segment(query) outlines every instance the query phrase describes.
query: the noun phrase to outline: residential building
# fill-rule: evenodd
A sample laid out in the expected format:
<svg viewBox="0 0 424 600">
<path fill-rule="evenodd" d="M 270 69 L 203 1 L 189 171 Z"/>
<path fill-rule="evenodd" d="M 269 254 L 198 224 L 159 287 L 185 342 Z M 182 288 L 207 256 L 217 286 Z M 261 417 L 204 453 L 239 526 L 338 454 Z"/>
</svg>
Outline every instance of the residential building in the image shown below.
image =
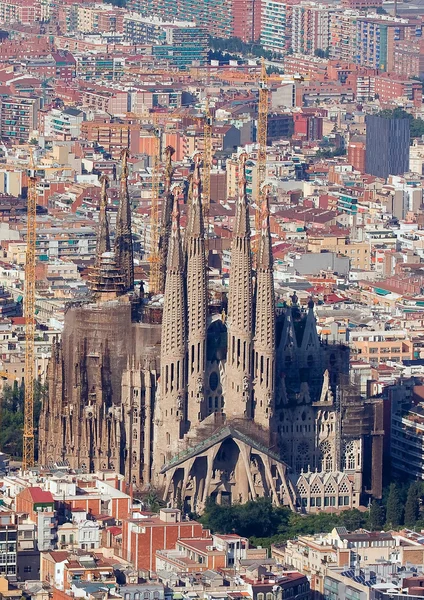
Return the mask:
<svg viewBox="0 0 424 600">
<path fill-rule="evenodd" d="M 414 356 L 413 343 L 406 330 L 374 330 L 357 328 L 349 332 L 348 338 L 351 351 L 357 358 L 366 362 L 377 363 L 389 360 L 400 362 L 407 360 L 412 360 Z"/>
<path fill-rule="evenodd" d="M 15 513 L 8 511 L 0 512 L 0 576 L 11 578 L 15 578 L 17 573 L 17 525 L 15 521 Z"/>
<path fill-rule="evenodd" d="M 294 52 L 313 56 L 316 50 L 326 51 L 330 48 L 331 40 L 331 15 L 338 10 L 322 4 L 302 2 L 302 3 L 293 5 L 291 9 L 292 13 L 291 18 L 291 46 Z"/>
<path fill-rule="evenodd" d="M 67 107 L 62 109 L 54 108 L 50 109 L 47 113 L 39 112 L 39 121 L 42 114 L 43 114 L 43 128 L 40 127 L 40 133 L 47 137 L 52 137 L 57 140 L 63 141 L 75 139 L 80 139 L 81 130 L 81 126 L 84 120 L 85 114 L 81 110 L 71 107 Z"/>
<path fill-rule="evenodd" d="M 416 23 L 410 20 L 391 17 L 385 15 L 381 16 L 373 15 L 372 16 L 358 17 L 356 23 L 357 27 L 356 36 L 356 51 L 355 62 L 360 65 L 377 69 L 388 72 L 393 71 L 394 61 L 394 51 L 397 43 L 402 40 L 407 39 L 411 39 L 411 31 L 416 32 Z"/>
<path fill-rule="evenodd" d="M 205 539 L 209 537 L 209 531 L 204 529 L 202 525 L 195 521 L 181 521 L 181 511 L 177 509 L 161 509 L 159 516 L 150 514 L 140 514 L 136 518 L 124 519 L 122 529 L 122 546 L 114 551 L 123 558 L 133 563 L 137 570 L 154 571 L 156 564 L 156 552 L 160 550 L 174 550 L 179 538 L 188 538 Z"/>
<path fill-rule="evenodd" d="M 261 25 L 260 42 L 266 50 L 282 54 L 286 52 L 288 45 L 290 41 L 287 28 L 287 3 L 280 0 L 263 0 L 261 11 Z M 286 74 L 289 71 L 285 70 Z"/>
<path fill-rule="evenodd" d="M 16 496 L 16 510 L 20 513 L 26 514 L 31 522 L 35 523 L 37 528 L 37 546 L 40 551 L 45 551 L 55 548 L 57 538 L 56 531 L 57 524 L 54 506 L 54 499 L 51 493 L 43 490 L 39 487 L 27 487 Z"/>
<path fill-rule="evenodd" d="M 2 139 L 13 141 L 20 143 L 20 141 L 27 142 L 30 138 L 32 134 L 37 128 L 37 120 L 38 110 L 40 106 L 40 98 L 32 97 L 27 97 L 9 96 L 0 99 L 0 134 Z"/>
<path fill-rule="evenodd" d="M 386 178 L 390 175 L 402 175 L 408 172 L 409 166 L 410 126 L 409 119 L 405 118 L 387 118 L 382 116 L 372 115 L 367 115 L 366 120 L 366 160 L 365 169 L 366 173 L 379 177 Z"/>
</svg>

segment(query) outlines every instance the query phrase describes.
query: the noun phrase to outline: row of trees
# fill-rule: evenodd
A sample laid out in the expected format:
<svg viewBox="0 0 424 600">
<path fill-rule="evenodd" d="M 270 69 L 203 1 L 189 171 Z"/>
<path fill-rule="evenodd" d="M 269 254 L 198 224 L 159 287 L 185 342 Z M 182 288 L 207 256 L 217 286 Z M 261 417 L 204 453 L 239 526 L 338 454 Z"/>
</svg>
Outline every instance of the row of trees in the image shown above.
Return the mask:
<svg viewBox="0 0 424 600">
<path fill-rule="evenodd" d="M 323 532 L 328 532 L 335 527 L 344 526 L 350 531 L 362 528 L 370 530 L 395 529 L 402 526 L 411 527 L 424 527 L 424 521 L 421 515 L 421 505 L 424 492 L 424 483 L 415 482 L 409 485 L 392 484 L 386 489 L 381 503 L 374 501 L 368 510 L 363 512 L 356 509 L 344 511 L 338 514 L 327 512 L 305 515 L 295 513 L 288 509 L 273 506 L 269 499 L 263 498 L 243 504 L 219 505 L 210 499 L 200 520 L 204 526 L 215 532 L 227 534 L 234 532 L 251 539 L 253 544 L 268 547 L 273 543 L 280 543 L 301 535 L 310 535 Z"/>
<path fill-rule="evenodd" d="M 379 116 L 387 118 L 391 118 L 400 119 L 404 118 L 409 119 L 410 123 L 410 132 L 411 138 L 415 138 L 420 137 L 424 135 L 424 120 L 420 118 L 414 118 L 413 115 L 398 107 L 392 110 L 388 109 L 383 110 L 378 113 Z"/>
<path fill-rule="evenodd" d="M 16 381 L 13 386 L 4 385 L 1 395 L 0 404 L 0 450 L 8 454 L 13 458 L 17 460 L 22 458 L 23 431 L 24 417 L 24 384 L 19 385 Z M 36 380 L 34 391 L 34 411 L 35 433 L 35 444 L 36 452 L 38 446 L 37 441 L 38 433 L 37 428 L 41 407 L 41 400 L 45 390 L 43 386 Z"/>
<path fill-rule="evenodd" d="M 267 50 L 259 43 L 244 43 L 241 39 L 236 37 L 226 38 L 220 38 L 210 37 L 209 42 L 210 51 L 209 58 L 222 61 L 240 58 L 240 56 L 251 56 L 271 60 L 275 58 L 276 54 Z"/>
</svg>

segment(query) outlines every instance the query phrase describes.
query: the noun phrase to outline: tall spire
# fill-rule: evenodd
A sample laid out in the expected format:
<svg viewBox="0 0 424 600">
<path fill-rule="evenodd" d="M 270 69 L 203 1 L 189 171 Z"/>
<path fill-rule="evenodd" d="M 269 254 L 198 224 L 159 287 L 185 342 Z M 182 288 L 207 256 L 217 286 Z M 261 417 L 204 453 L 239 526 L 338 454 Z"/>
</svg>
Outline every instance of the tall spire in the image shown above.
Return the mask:
<svg viewBox="0 0 424 600">
<path fill-rule="evenodd" d="M 162 204 L 162 210 L 160 234 L 159 245 L 159 291 L 163 294 L 165 287 L 168 248 L 171 229 L 171 217 L 173 202 L 173 195 L 171 190 L 172 178 L 174 170 L 172 164 L 172 157 L 175 152 L 174 148 L 168 146 L 165 150 L 166 161 L 165 172 L 165 187 Z"/>
<path fill-rule="evenodd" d="M 101 190 L 98 233 L 97 236 L 96 260 L 96 264 L 99 263 L 101 255 L 105 252 L 110 252 L 111 249 L 109 231 L 109 224 L 107 214 L 107 194 L 108 178 L 106 175 L 102 175 L 100 179 L 102 185 Z"/>
<path fill-rule="evenodd" d="M 262 195 L 263 199 L 261 207 L 261 228 L 257 260 L 256 283 L 256 304 L 254 350 L 254 417 L 256 422 L 269 430 L 269 422 L 273 414 L 275 399 L 275 297 L 273 273 L 273 264 L 269 217 L 269 189 L 264 189 Z"/>
<path fill-rule="evenodd" d="M 187 292 L 188 336 L 188 373 L 189 377 L 188 392 L 188 421 L 192 425 L 201 420 L 207 416 L 204 395 L 204 387 L 207 317 L 207 282 L 204 227 L 201 199 L 201 186 L 200 169 L 201 157 L 198 153 L 195 157 L 195 166 L 192 181 L 192 200 L 190 205 L 188 235 L 186 247 L 187 251 Z"/>
<path fill-rule="evenodd" d="M 131 211 L 128 187 L 128 161 L 129 153 L 128 149 L 124 149 L 121 154 L 122 163 L 120 183 L 119 205 L 116 224 L 115 251 L 116 259 L 117 264 L 122 274 L 125 284 L 126 291 L 134 289 L 134 274 L 133 247 L 131 225 Z"/>
<path fill-rule="evenodd" d="M 155 473 L 159 473 L 168 455 L 177 452 L 186 427 L 186 324 L 185 283 L 184 262 L 182 252 L 179 218 L 178 193 L 175 193 L 172 215 L 172 221 L 167 264 L 162 324 L 161 352 L 160 396 L 155 409 L 155 435 L 157 451 L 153 456 L 156 463 Z"/>
<path fill-rule="evenodd" d="M 239 158 L 238 197 L 236 207 L 236 212 L 231 251 L 231 265 L 228 301 L 228 339 L 226 389 L 226 397 L 231 398 L 231 402 L 226 409 L 227 416 L 246 417 L 252 417 L 251 383 L 252 315 L 253 311 L 252 288 L 252 263 L 250 239 L 249 213 L 246 190 L 246 153 L 242 153 Z"/>
</svg>

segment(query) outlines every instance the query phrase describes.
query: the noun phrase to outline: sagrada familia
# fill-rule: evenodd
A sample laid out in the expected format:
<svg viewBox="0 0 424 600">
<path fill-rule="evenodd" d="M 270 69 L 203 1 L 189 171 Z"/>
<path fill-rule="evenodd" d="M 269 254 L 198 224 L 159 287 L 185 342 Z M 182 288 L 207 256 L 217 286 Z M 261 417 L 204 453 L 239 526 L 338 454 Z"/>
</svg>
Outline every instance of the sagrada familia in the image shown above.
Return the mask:
<svg viewBox="0 0 424 600">
<path fill-rule="evenodd" d="M 139 489 L 156 489 L 168 504 L 201 513 L 209 496 L 221 503 L 242 502 L 266 495 L 276 504 L 307 511 L 359 507 L 362 493 L 381 496 L 383 434 L 381 402 L 364 399 L 348 382 L 349 352 L 345 346 L 322 342 L 317 333 L 314 302 L 302 309 L 296 297 L 276 303 L 274 284 L 268 197 L 263 200 L 255 270 L 252 264 L 249 207 L 246 191 L 245 154 L 239 155 L 239 179 L 232 239 L 229 283 L 219 306 L 210 300 L 203 214 L 200 157 L 196 158 L 190 186 L 188 222 L 183 235 L 180 225 L 181 186 L 172 185 L 171 153 L 168 148 L 163 198 L 160 246 L 160 275 L 164 294 L 153 297 L 145 295 L 143 288 L 135 289 L 130 200 L 128 190 L 128 151 L 123 152 L 119 202 L 113 251 L 111 246 L 107 210 L 107 180 L 103 177 L 96 260 L 89 277 L 90 294 L 86 301 L 67 307 L 62 338 L 54 344 L 48 371 L 48 394 L 44 400 L 39 425 L 39 463 L 48 467 L 64 461 L 73 469 L 88 472 L 111 469 L 124 474 L 128 483 Z"/>
</svg>

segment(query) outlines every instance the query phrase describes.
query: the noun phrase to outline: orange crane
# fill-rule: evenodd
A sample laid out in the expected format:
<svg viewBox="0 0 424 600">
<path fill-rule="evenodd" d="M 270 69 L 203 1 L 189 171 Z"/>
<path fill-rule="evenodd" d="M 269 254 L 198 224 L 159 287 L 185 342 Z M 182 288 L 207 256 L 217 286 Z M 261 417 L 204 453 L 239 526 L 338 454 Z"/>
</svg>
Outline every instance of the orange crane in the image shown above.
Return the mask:
<svg viewBox="0 0 424 600">
<path fill-rule="evenodd" d="M 267 133 L 268 113 L 269 95 L 268 78 L 264 59 L 262 61 L 261 75 L 259 81 L 258 119 L 257 134 L 258 149 L 257 158 L 256 181 L 256 192 L 254 200 L 256 204 L 255 223 L 256 237 L 258 237 L 261 225 L 261 209 L 263 189 L 262 189 L 266 176 Z M 259 244 L 254 243 L 255 251 Z"/>
<path fill-rule="evenodd" d="M 30 171 L 28 181 L 27 206 L 27 241 L 25 271 L 25 290 L 24 305 L 25 327 L 25 368 L 24 379 L 25 387 L 24 410 L 23 453 L 23 461 L 22 468 L 24 472 L 34 465 L 34 395 L 35 361 L 34 343 L 35 339 L 35 292 L 36 276 L 35 272 L 36 262 L 35 256 L 36 244 L 36 208 L 37 200 L 35 169 L 32 151 L 30 149 Z"/>
</svg>

